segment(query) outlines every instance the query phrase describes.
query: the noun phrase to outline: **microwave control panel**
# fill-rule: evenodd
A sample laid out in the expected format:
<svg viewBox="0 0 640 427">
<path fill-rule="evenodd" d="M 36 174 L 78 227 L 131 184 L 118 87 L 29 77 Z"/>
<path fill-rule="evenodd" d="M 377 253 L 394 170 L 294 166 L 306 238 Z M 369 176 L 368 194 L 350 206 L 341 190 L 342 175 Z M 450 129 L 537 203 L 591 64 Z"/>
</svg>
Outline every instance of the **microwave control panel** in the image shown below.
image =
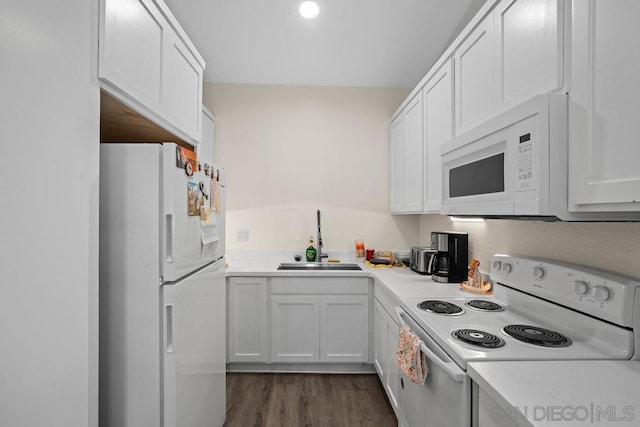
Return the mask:
<svg viewBox="0 0 640 427">
<path fill-rule="evenodd" d="M 518 186 L 518 190 L 527 190 L 532 188 L 534 175 L 533 177 L 533 142 L 530 131 L 527 133 L 519 136 L 518 153 L 518 173 L 517 177 Z"/>
</svg>

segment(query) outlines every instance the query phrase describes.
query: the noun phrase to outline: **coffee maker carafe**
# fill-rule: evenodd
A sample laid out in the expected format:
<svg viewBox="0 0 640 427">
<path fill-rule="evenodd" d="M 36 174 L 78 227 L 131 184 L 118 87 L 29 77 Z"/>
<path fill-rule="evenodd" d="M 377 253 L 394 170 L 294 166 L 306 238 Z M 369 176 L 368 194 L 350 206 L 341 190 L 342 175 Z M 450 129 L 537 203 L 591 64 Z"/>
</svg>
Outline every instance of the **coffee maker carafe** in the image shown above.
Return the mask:
<svg viewBox="0 0 640 427">
<path fill-rule="evenodd" d="M 468 267 L 468 237 L 467 233 L 461 232 L 431 232 L 431 243 L 432 249 L 436 250 L 435 260 L 432 275 L 433 281 L 448 283 L 459 283 L 467 279 Z"/>
</svg>

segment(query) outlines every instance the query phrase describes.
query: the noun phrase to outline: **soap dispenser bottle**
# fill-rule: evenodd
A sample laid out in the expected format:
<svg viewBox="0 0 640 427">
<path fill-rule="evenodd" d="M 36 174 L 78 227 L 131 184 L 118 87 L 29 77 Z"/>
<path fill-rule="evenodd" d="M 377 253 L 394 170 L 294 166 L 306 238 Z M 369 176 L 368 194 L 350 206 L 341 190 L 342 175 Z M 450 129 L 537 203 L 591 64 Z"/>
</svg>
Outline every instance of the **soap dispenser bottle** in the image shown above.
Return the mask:
<svg viewBox="0 0 640 427">
<path fill-rule="evenodd" d="M 316 261 L 316 250 L 314 246 L 314 241 L 312 236 L 310 236 L 309 241 L 309 245 L 307 249 L 306 250 L 306 258 L 307 262 L 312 262 Z"/>
</svg>

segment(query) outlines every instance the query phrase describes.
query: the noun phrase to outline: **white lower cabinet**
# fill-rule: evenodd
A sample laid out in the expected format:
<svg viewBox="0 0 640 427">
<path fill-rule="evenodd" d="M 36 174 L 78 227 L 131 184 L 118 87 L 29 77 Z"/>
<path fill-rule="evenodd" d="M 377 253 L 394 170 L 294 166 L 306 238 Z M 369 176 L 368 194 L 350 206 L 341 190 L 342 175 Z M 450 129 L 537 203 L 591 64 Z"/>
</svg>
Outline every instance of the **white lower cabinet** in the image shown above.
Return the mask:
<svg viewBox="0 0 640 427">
<path fill-rule="evenodd" d="M 320 296 L 320 362 L 339 362 L 343 363 L 360 362 L 367 362 L 369 350 L 368 340 L 369 332 L 368 324 L 369 310 L 369 295 L 339 295 L 337 296 Z"/>
<path fill-rule="evenodd" d="M 228 313 L 228 362 L 233 363 L 337 363 L 344 364 L 369 363 L 369 349 L 370 279 L 361 277 L 230 277 L 228 283 L 229 288 Z"/>
<path fill-rule="evenodd" d="M 374 298 L 374 313 L 373 317 L 374 325 L 374 365 L 381 381 L 383 385 L 386 383 L 386 378 L 388 374 L 388 367 L 387 336 L 387 317 L 385 312 L 378 300 Z"/>
<path fill-rule="evenodd" d="M 228 342 L 228 362 L 268 362 L 268 286 L 266 277 L 229 277 L 228 328 L 227 332 Z"/>
<path fill-rule="evenodd" d="M 271 362 L 319 362 L 320 343 L 319 339 L 320 333 L 319 327 L 320 319 L 319 300 L 318 296 L 298 295 L 273 295 L 271 299 Z"/>
<path fill-rule="evenodd" d="M 404 417 L 398 403 L 398 399 L 400 380 L 400 372 L 395 363 L 395 357 L 399 336 L 399 325 L 390 315 L 387 310 L 393 310 L 393 306 L 388 306 L 386 310 L 377 298 L 374 301 L 374 335 L 375 339 L 374 356 L 374 363 L 377 371 L 390 403 L 395 411 L 400 426 L 407 425 Z"/>
<path fill-rule="evenodd" d="M 519 425 L 506 410 L 499 405 L 487 392 L 479 388 L 478 384 L 473 383 L 472 388 L 473 401 L 472 423 L 472 427 L 518 427 Z"/>
<path fill-rule="evenodd" d="M 339 279 L 315 278 L 274 278 L 274 289 L 271 299 L 271 362 L 308 363 L 355 363 L 368 361 L 369 311 L 368 279 L 359 278 Z M 340 291 L 341 286 L 349 283 L 360 287 L 364 294 L 359 295 L 343 294 L 325 294 Z M 333 285 L 327 290 L 327 284 Z"/>
</svg>

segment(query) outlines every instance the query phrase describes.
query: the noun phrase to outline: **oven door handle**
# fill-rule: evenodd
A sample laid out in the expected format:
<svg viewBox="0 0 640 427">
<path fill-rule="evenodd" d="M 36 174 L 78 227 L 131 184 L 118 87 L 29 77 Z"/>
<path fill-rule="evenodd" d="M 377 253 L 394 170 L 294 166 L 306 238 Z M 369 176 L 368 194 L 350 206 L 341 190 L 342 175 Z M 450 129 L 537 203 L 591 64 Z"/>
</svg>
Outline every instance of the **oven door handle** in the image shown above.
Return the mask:
<svg viewBox="0 0 640 427">
<path fill-rule="evenodd" d="M 456 364 L 452 360 L 446 361 L 441 358 L 428 348 L 424 342 L 420 346 L 421 351 L 425 354 L 426 358 L 432 362 L 446 373 L 450 378 L 456 382 L 463 382 L 465 375 Z M 399 307 L 395 307 L 396 313 L 401 324 L 407 324 L 414 332 L 419 326 L 411 319 L 405 320 L 406 313 Z"/>
</svg>

